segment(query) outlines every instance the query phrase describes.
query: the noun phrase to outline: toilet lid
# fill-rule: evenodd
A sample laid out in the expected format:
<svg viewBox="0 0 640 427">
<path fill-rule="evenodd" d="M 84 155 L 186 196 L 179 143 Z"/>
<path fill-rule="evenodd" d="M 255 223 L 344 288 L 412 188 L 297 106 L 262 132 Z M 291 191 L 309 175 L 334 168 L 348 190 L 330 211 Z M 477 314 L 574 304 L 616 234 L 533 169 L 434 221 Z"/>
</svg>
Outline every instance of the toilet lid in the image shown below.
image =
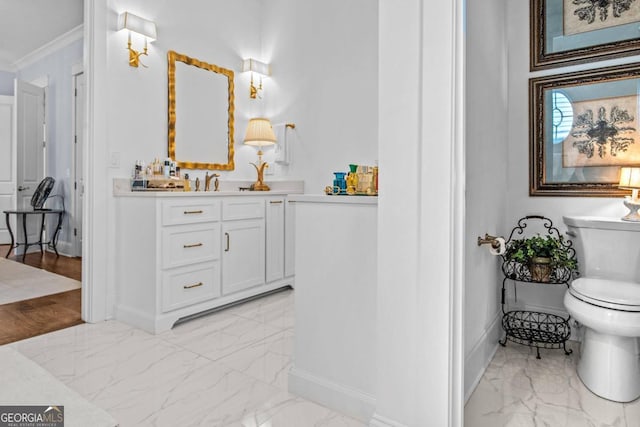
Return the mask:
<svg viewBox="0 0 640 427">
<path fill-rule="evenodd" d="M 570 287 L 570 292 L 576 297 L 592 304 L 618 310 L 640 312 L 640 283 L 593 278 L 580 278 L 573 281 Z"/>
</svg>

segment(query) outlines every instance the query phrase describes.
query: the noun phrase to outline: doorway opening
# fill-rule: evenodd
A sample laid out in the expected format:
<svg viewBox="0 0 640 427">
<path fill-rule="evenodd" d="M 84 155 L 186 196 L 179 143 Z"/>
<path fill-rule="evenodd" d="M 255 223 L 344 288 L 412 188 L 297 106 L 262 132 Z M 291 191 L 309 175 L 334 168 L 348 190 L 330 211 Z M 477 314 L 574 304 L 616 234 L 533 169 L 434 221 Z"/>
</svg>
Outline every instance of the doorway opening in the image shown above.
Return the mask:
<svg viewBox="0 0 640 427">
<path fill-rule="evenodd" d="M 16 79 L 13 108 L 14 116 L 11 122 L 15 128 L 12 154 L 13 174 L 13 209 L 30 208 L 31 195 L 44 176 L 54 176 L 56 184 L 44 208 L 64 209 L 63 239 L 58 241 L 59 257 L 51 250 L 40 251 L 38 245 L 30 247 L 23 259 L 23 247 L 13 248 L 3 239 L 0 243 L 3 259 L 0 268 L 0 324 L 11 326 L 0 329 L 0 345 L 83 323 L 81 316 L 82 292 L 82 227 L 84 183 L 83 173 L 84 79 L 81 65 L 74 65 L 70 73 L 54 75 L 50 88 L 48 76 L 33 80 L 29 83 Z M 39 236 L 41 228 L 37 215 L 26 215 L 36 221 L 26 223 L 28 241 L 50 242 L 57 228 L 57 222 L 46 220 L 43 236 Z M 67 90 L 54 93 L 56 85 L 61 86 L 61 80 L 66 80 Z M 23 227 L 13 215 L 13 228 L 17 233 Z M 17 235 L 17 242 L 25 238 Z"/>
</svg>

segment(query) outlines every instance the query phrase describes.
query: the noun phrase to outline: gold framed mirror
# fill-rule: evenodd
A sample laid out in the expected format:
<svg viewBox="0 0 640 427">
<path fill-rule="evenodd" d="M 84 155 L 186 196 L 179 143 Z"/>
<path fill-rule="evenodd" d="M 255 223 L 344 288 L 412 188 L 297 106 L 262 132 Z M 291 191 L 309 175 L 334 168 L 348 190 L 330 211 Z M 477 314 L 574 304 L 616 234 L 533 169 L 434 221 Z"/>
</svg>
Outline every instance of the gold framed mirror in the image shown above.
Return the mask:
<svg viewBox="0 0 640 427">
<path fill-rule="evenodd" d="M 173 51 L 168 51 L 168 156 L 175 161 L 181 169 L 234 170 L 234 72 Z"/>
</svg>

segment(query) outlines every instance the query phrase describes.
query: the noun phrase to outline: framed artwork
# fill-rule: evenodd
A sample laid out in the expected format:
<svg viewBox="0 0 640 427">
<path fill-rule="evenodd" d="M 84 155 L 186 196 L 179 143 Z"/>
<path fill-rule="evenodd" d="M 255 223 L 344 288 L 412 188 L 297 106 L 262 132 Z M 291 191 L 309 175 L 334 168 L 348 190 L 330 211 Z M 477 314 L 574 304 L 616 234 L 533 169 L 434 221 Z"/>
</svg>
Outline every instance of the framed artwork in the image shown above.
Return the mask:
<svg viewBox="0 0 640 427">
<path fill-rule="evenodd" d="M 630 192 L 618 188 L 620 166 L 640 166 L 640 63 L 534 78 L 529 80 L 530 114 L 530 196 L 621 196 Z"/>
<path fill-rule="evenodd" d="M 530 0 L 530 67 L 531 71 L 640 54 L 640 33 L 638 29 L 640 22 L 640 0 Z"/>
</svg>

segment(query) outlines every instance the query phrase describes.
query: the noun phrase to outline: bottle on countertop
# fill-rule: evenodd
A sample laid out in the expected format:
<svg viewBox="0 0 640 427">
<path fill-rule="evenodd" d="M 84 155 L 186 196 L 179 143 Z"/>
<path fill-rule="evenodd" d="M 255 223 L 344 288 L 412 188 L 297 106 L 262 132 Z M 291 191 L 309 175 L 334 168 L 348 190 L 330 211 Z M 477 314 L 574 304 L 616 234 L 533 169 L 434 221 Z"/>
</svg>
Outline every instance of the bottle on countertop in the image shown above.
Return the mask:
<svg viewBox="0 0 640 427">
<path fill-rule="evenodd" d="M 134 179 L 138 179 L 141 177 L 142 171 L 142 165 L 141 161 L 137 160 L 136 159 L 135 163 L 133 175 Z"/>
</svg>

